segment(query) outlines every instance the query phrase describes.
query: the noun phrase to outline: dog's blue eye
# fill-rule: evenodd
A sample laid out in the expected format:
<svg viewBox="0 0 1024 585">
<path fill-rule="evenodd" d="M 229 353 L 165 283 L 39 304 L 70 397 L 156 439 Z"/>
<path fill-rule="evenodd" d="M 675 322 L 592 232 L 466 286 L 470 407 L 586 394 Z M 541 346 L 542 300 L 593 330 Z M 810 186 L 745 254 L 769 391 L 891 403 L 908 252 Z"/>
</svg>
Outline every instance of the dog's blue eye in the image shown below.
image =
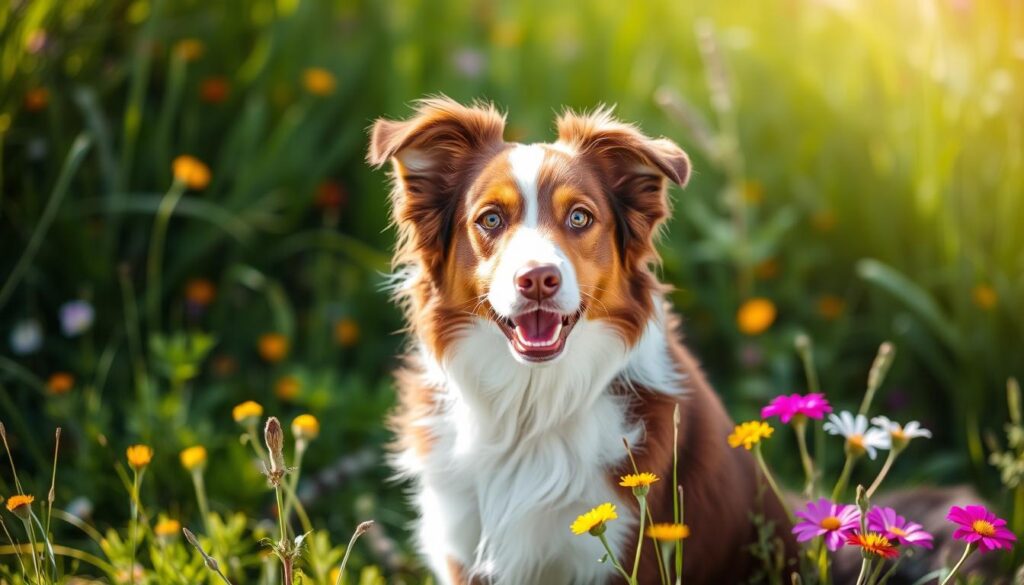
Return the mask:
<svg viewBox="0 0 1024 585">
<path fill-rule="evenodd" d="M 570 214 L 568 220 L 570 227 L 577 229 L 581 229 L 587 227 L 592 221 L 592 217 L 589 213 L 582 209 L 575 209 Z"/>
<path fill-rule="evenodd" d="M 497 213 L 492 212 L 484 215 L 478 220 L 478 224 L 485 229 L 489 230 L 493 230 L 501 226 L 502 222 L 501 216 Z"/>
</svg>

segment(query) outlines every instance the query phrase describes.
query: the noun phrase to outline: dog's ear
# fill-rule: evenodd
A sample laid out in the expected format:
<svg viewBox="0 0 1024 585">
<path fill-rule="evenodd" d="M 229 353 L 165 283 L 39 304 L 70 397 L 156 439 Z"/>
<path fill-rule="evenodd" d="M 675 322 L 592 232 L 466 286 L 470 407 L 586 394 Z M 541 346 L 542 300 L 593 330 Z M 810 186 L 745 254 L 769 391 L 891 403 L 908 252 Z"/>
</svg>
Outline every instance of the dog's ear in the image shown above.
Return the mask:
<svg viewBox="0 0 1024 585">
<path fill-rule="evenodd" d="M 684 187 L 690 175 L 690 161 L 685 152 L 671 140 L 649 138 L 632 125 L 624 123 L 614 118 L 610 108 L 600 108 L 591 113 L 579 114 L 569 111 L 560 116 L 557 121 L 559 141 L 595 166 L 602 175 L 606 189 L 619 217 L 619 243 L 627 261 L 645 262 L 654 254 L 653 239 L 660 226 L 669 215 L 670 208 L 666 188 L 666 179 Z"/>
<path fill-rule="evenodd" d="M 418 100 L 413 117 L 401 121 L 378 119 L 372 127 L 367 161 L 378 168 L 391 160 L 394 164 L 393 216 L 403 240 L 402 251 L 419 254 L 431 269 L 435 269 L 445 253 L 451 236 L 451 223 L 458 204 L 458 191 L 479 168 L 481 164 L 502 147 L 505 118 L 490 104 L 477 104 L 467 107 L 445 97 Z"/>
</svg>

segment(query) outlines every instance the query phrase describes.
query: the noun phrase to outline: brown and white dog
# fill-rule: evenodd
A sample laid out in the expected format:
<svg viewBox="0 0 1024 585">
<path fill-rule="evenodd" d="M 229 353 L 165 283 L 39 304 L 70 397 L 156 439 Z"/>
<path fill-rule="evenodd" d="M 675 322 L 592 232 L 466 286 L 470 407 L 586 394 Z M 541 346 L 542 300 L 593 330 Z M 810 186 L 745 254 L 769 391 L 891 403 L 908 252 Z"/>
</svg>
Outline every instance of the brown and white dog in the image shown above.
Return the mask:
<svg viewBox="0 0 1024 585">
<path fill-rule="evenodd" d="M 638 509 L 630 491 L 617 485 L 618 476 L 631 471 L 621 439 L 632 444 L 639 469 L 662 476 L 649 495 L 655 521 L 672 521 L 673 409 L 680 405 L 679 470 L 692 537 L 686 543 L 684 578 L 687 583 L 739 583 L 759 567 L 746 548 L 756 537 L 750 514 L 765 512 L 790 551 L 789 525 L 776 499 L 758 489 L 758 471 L 749 453 L 726 445 L 733 424 L 691 355 L 680 342 L 677 324 L 651 266 L 656 263 L 655 237 L 670 212 L 665 179 L 684 186 L 691 171 L 687 155 L 669 139 L 651 139 L 602 108 L 590 114 L 565 113 L 558 120 L 558 141 L 547 144 L 518 144 L 503 141 L 504 117 L 488 104 L 465 107 L 444 97 L 419 101 L 414 116 L 405 121 L 378 120 L 373 127 L 368 161 L 376 166 L 394 162 L 393 219 L 400 233 L 395 258 L 397 296 L 406 313 L 414 344 L 399 375 L 400 404 L 393 423 L 398 436 L 397 468 L 415 481 L 419 544 L 428 563 L 443 584 L 492 583 L 503 585 L 597 583 L 613 581 L 611 566 L 597 562 L 604 552 L 598 538 L 571 535 L 569 524 L 579 514 L 602 502 L 614 502 L 620 518 L 608 525 L 607 539 L 622 558 L 633 559 Z M 658 582 L 653 554 L 646 554 L 640 583 Z"/>
</svg>

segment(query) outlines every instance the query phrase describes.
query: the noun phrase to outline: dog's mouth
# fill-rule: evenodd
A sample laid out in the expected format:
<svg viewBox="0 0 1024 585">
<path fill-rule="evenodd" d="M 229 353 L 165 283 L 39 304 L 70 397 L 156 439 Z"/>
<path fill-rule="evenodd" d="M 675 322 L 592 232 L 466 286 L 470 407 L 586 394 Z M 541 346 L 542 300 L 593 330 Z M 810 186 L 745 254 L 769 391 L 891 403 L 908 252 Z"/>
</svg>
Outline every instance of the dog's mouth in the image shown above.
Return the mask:
<svg viewBox="0 0 1024 585">
<path fill-rule="evenodd" d="M 522 313 L 511 318 L 497 317 L 496 322 L 509 341 L 514 351 L 524 360 L 534 362 L 543 362 L 556 358 L 564 349 L 567 338 L 583 313 L 583 309 L 568 315 L 550 311 L 540 309 Z"/>
</svg>

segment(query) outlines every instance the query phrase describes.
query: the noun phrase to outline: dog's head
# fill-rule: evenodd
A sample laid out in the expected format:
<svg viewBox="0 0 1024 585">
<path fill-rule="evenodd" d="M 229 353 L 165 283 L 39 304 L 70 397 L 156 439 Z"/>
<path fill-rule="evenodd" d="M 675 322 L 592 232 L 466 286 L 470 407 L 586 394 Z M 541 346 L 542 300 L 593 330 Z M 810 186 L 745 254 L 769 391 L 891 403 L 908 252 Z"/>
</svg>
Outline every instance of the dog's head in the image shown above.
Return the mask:
<svg viewBox="0 0 1024 585">
<path fill-rule="evenodd" d="M 445 98 L 420 100 L 414 116 L 405 121 L 378 120 L 373 127 L 368 159 L 375 167 L 394 161 L 393 219 L 401 233 L 395 261 L 416 271 L 405 292 L 414 328 L 439 356 L 468 323 L 487 321 L 507 338 L 510 351 L 517 360 L 529 365 L 558 359 L 579 320 L 605 320 L 628 347 L 637 342 L 654 309 L 654 293 L 659 285 L 649 269 L 656 256 L 652 240 L 669 212 L 665 179 L 684 185 L 691 169 L 686 154 L 670 140 L 648 138 L 632 126 L 615 120 L 607 108 L 588 114 L 567 113 L 558 118 L 558 142 L 526 145 L 503 141 L 504 117 L 491 106 L 466 107 Z"/>
</svg>

